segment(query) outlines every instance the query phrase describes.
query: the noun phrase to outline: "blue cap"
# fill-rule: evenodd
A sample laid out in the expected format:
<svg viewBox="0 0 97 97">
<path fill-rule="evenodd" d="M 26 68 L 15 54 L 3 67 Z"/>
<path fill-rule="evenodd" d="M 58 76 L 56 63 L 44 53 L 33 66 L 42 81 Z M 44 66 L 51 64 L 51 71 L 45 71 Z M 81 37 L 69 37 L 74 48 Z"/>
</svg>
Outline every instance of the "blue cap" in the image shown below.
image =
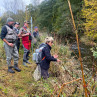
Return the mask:
<svg viewBox="0 0 97 97">
<path fill-rule="evenodd" d="M 35 27 L 35 29 L 39 27 L 35 26 L 34 29 Z"/>
</svg>

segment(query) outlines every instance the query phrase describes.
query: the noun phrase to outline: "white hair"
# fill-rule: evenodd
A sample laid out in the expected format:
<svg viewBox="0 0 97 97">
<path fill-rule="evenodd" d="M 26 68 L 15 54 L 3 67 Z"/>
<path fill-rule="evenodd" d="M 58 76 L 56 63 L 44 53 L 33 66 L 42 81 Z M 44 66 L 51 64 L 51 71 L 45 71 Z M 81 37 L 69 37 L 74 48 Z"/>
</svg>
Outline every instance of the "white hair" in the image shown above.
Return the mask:
<svg viewBox="0 0 97 97">
<path fill-rule="evenodd" d="M 54 41 L 53 37 L 46 37 L 45 39 L 45 43 L 47 43 L 51 41 Z"/>
</svg>

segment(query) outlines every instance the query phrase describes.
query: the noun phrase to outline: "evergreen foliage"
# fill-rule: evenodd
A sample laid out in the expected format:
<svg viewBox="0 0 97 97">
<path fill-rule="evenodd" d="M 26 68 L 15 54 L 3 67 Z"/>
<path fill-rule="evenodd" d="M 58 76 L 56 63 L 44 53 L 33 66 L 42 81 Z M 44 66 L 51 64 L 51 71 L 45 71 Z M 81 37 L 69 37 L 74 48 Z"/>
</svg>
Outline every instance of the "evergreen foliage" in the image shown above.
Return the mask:
<svg viewBox="0 0 97 97">
<path fill-rule="evenodd" d="M 30 13 L 31 17 L 32 15 L 34 25 L 38 25 L 40 28 L 41 29 L 47 29 L 48 34 L 49 33 L 53 33 L 58 35 L 59 36 L 65 37 L 69 37 L 73 35 L 73 29 L 71 17 L 70 12 L 68 5 L 68 4 L 67 0 L 45 0 L 38 6 L 32 6 L 31 4 L 27 6 L 27 12 Z M 74 16 L 76 24 L 78 24 L 77 14 L 80 12 L 81 8 L 82 1 L 80 0 L 71 0 L 71 3 Z"/>
<path fill-rule="evenodd" d="M 35 20 L 39 23 L 40 28 L 42 28 L 46 27 L 48 30 L 48 32 L 56 33 L 58 36 L 64 36 L 62 37 L 66 36 L 69 37 L 67 36 L 73 35 L 73 30 L 71 17 L 69 9 L 67 0 L 63 1 L 65 0 L 47 0 L 45 1 L 39 6 L 40 10 L 38 16 L 39 17 Z M 74 15 L 75 20 L 77 23 L 77 13 L 80 11 L 81 7 L 81 1 L 79 0 L 75 1 L 77 0 L 72 0 L 74 1 L 71 0 L 72 7 Z"/>
</svg>

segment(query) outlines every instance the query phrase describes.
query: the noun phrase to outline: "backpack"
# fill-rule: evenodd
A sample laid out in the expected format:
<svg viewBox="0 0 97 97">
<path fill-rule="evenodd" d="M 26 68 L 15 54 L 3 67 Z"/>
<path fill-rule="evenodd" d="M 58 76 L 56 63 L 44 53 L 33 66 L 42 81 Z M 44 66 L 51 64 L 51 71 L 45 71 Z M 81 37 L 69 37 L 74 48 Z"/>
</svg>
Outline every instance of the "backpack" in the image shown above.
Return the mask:
<svg viewBox="0 0 97 97">
<path fill-rule="evenodd" d="M 46 57 L 42 58 L 42 51 L 45 46 L 46 48 L 46 44 L 44 43 L 42 43 L 39 47 L 39 48 L 35 50 L 35 53 L 33 53 L 33 61 L 34 61 L 38 64 L 40 64 L 42 60 L 46 59 L 44 58 Z"/>
</svg>

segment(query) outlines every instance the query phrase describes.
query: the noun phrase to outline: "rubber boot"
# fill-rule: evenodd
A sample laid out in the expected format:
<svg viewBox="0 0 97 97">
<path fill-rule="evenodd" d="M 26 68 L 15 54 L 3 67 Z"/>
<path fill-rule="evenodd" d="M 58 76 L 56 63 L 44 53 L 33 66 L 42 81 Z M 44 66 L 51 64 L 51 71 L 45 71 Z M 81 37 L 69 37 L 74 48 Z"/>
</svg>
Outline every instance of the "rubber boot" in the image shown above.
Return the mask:
<svg viewBox="0 0 97 97">
<path fill-rule="evenodd" d="M 27 65 L 26 62 L 23 61 L 23 65 L 27 67 L 29 66 Z"/>
<path fill-rule="evenodd" d="M 20 69 L 19 69 L 17 64 L 15 64 L 14 67 L 15 70 L 19 72 L 22 70 Z"/>
<path fill-rule="evenodd" d="M 27 59 L 26 63 L 31 64 Z"/>
<path fill-rule="evenodd" d="M 29 60 L 30 56 L 29 57 L 28 55 L 27 60 Z"/>
<path fill-rule="evenodd" d="M 8 72 L 13 73 L 14 73 L 16 72 L 11 69 L 14 67 L 10 66 L 8 68 Z"/>
</svg>

